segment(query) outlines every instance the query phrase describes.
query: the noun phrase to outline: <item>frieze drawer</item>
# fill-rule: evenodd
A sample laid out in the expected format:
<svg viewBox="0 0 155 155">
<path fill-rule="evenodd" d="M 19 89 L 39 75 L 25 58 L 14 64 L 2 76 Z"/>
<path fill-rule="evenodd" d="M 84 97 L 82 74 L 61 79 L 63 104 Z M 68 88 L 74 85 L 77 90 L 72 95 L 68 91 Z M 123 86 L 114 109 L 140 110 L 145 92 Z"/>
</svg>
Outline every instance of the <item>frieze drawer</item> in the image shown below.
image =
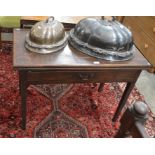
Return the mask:
<svg viewBox="0 0 155 155">
<path fill-rule="evenodd" d="M 46 71 L 43 73 L 30 71 L 29 73 L 28 71 L 28 82 L 30 82 L 36 84 L 39 82 L 44 83 L 52 83 L 50 82 L 59 83 L 75 83 L 98 82 L 106 82 L 106 81 L 110 82 L 116 81 L 114 82 L 121 81 L 125 78 L 127 82 L 128 81 L 133 81 L 139 72 L 140 71 L 135 70 L 131 72 L 132 71 L 124 70 L 107 70 L 107 71 L 89 72 L 83 71 L 75 72 L 71 71 L 65 72 L 61 71 L 55 72 L 57 71 Z M 135 74 L 132 73 L 135 72 Z M 119 72 L 120 74 L 117 73 Z M 119 75 L 122 74 L 121 76 Z"/>
</svg>

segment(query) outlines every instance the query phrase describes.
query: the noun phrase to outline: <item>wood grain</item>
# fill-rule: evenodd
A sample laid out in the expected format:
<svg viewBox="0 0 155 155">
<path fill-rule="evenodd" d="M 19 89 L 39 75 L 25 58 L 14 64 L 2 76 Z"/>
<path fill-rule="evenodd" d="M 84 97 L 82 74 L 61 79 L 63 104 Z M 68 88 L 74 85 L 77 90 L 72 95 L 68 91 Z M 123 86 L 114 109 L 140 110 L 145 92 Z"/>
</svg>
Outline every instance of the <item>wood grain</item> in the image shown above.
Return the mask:
<svg viewBox="0 0 155 155">
<path fill-rule="evenodd" d="M 145 20 L 150 19 L 154 20 L 150 17 L 125 17 L 124 21 L 123 23 L 132 31 L 134 40 L 135 43 L 141 52 L 154 67 L 155 67 L 155 42 L 152 40 L 155 39 L 155 33 L 153 33 L 152 27 L 150 27 L 150 31 L 152 31 L 152 33 L 154 36 L 154 38 L 149 37 L 149 32 L 148 30 L 150 25 L 148 24 L 149 20 L 147 21 Z M 139 20 L 140 18 L 142 21 Z M 145 21 L 146 22 L 142 22 L 143 21 Z M 140 25 L 140 21 L 141 23 Z M 143 30 L 142 28 L 143 26 Z"/>
</svg>

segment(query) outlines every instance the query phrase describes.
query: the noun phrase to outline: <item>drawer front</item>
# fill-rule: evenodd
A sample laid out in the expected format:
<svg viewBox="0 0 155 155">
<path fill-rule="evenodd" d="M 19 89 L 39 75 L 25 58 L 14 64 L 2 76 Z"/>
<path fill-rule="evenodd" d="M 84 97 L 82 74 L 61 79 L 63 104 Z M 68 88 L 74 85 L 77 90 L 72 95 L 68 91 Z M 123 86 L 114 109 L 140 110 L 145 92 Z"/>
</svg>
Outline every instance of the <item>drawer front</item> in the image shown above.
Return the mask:
<svg viewBox="0 0 155 155">
<path fill-rule="evenodd" d="M 138 25 L 136 22 L 136 18 L 132 17 L 125 17 L 124 21 L 124 25 L 125 25 L 132 31 L 134 40 L 135 43 L 140 50 L 141 52 L 148 60 L 154 67 L 155 65 L 155 42 L 152 41 L 146 34 Z"/>
<path fill-rule="evenodd" d="M 57 72 L 52 71 L 32 72 L 28 72 L 28 82 L 32 84 L 35 84 L 40 83 L 38 84 L 47 83 L 78 83 L 97 82 L 124 82 L 126 81 L 131 82 L 135 80 L 139 74 L 139 71 L 135 70 L 130 71 L 128 70 L 112 70 L 114 71 L 106 70 L 105 71 L 95 72 L 81 72 L 83 71 L 77 72 Z"/>
</svg>

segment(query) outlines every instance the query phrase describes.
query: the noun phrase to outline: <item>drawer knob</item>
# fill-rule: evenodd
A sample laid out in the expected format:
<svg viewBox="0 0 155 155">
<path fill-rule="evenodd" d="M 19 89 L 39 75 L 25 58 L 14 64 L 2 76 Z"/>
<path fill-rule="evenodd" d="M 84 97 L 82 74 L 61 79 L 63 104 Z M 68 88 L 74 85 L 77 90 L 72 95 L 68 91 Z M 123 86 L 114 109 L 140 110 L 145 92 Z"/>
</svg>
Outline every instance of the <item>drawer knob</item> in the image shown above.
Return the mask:
<svg viewBox="0 0 155 155">
<path fill-rule="evenodd" d="M 87 81 L 92 78 L 94 77 L 94 73 L 80 73 L 79 76 L 83 81 Z"/>
<path fill-rule="evenodd" d="M 154 26 L 153 31 L 155 34 L 155 28 Z"/>
<path fill-rule="evenodd" d="M 145 43 L 144 46 L 145 50 L 146 49 L 149 47 L 148 44 Z"/>
</svg>

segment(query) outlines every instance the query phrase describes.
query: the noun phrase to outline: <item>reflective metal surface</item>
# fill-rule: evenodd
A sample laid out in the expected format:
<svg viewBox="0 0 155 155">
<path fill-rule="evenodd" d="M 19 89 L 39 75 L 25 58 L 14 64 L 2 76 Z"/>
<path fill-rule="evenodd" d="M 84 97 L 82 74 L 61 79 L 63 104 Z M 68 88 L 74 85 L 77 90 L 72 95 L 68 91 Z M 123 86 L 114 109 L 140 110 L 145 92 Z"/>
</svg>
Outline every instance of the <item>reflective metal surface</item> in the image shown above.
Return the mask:
<svg viewBox="0 0 155 155">
<path fill-rule="evenodd" d="M 125 26 L 115 20 L 110 21 L 108 20 L 104 20 L 91 18 L 87 18 L 80 21 L 73 30 L 70 31 L 70 35 L 69 42 L 72 46 L 85 53 L 92 56 L 103 59 L 107 60 L 116 61 L 122 61 L 131 59 L 133 56 L 134 51 L 135 47 L 134 48 L 132 34 Z"/>
<path fill-rule="evenodd" d="M 67 42 L 67 35 L 62 24 L 56 20 L 55 21 L 53 17 L 51 17 L 46 20 L 47 21 L 42 21 L 37 23 L 31 28 L 30 32 L 26 35 L 25 46 L 28 50 L 35 52 L 44 54 L 58 51 L 66 46 Z"/>
</svg>

